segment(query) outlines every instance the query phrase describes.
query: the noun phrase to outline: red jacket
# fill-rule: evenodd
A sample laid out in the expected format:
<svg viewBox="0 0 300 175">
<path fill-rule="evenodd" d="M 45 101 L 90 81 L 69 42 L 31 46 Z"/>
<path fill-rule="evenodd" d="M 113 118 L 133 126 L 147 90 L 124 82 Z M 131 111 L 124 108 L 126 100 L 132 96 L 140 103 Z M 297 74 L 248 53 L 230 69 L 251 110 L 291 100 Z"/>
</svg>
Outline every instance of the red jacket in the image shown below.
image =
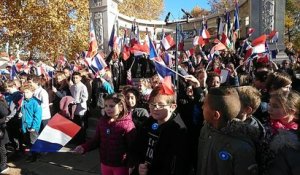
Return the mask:
<svg viewBox="0 0 300 175">
<path fill-rule="evenodd" d="M 99 147 L 100 158 L 100 162 L 106 165 L 115 167 L 126 166 L 128 165 L 128 154 L 135 138 L 135 127 L 130 113 L 127 115 L 113 122 L 109 122 L 110 118 L 106 116 L 100 118 L 96 128 L 96 132 L 93 138 L 84 144 L 82 145 L 85 151 L 86 152 Z"/>
</svg>

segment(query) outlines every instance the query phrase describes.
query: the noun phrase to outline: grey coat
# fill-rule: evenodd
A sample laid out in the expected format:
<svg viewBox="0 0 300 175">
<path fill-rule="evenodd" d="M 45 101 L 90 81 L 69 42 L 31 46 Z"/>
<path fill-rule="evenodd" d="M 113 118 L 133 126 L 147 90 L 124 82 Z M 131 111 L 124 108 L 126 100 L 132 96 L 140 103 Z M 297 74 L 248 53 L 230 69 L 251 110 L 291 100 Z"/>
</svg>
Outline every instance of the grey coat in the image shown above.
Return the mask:
<svg viewBox="0 0 300 175">
<path fill-rule="evenodd" d="M 274 137 L 270 145 L 271 150 L 275 152 L 275 158 L 271 164 L 269 168 L 269 174 L 274 175 L 299 175 L 300 173 L 300 145 L 299 138 L 295 132 L 284 130 L 279 130 L 278 134 Z"/>
<path fill-rule="evenodd" d="M 255 155 L 256 150 L 253 141 L 253 137 L 258 137 L 259 133 L 258 130 L 240 121 L 230 121 L 227 126 L 219 130 L 212 127 L 208 124 L 204 124 L 200 134 L 198 148 L 198 158 L 197 175 L 251 175 L 258 174 L 258 167 L 256 162 Z"/>
</svg>

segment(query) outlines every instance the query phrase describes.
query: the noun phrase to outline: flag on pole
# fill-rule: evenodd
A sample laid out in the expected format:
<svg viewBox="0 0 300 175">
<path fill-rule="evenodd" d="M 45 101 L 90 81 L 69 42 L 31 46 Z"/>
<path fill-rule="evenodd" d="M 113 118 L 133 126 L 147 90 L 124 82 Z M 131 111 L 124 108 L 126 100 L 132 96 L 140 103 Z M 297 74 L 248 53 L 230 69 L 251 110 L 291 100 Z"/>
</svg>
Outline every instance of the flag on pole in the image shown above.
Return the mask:
<svg viewBox="0 0 300 175">
<path fill-rule="evenodd" d="M 266 52 L 266 42 L 267 36 L 264 34 L 252 41 L 253 51 L 253 53 L 261 53 Z"/>
<path fill-rule="evenodd" d="M 254 33 L 255 29 L 253 28 L 249 28 L 247 32 L 247 39 L 249 37 Z"/>
<path fill-rule="evenodd" d="M 59 152 L 76 134 L 80 129 L 80 126 L 76 125 L 76 124 L 57 113 L 51 118 L 46 126 L 41 133 L 38 138 L 32 146 L 30 150 L 30 151 L 39 152 Z"/>
<path fill-rule="evenodd" d="M 113 26 L 110 37 L 108 44 L 108 45 L 112 50 L 114 48 L 115 36 L 115 25 L 113 25 Z"/>
<path fill-rule="evenodd" d="M 175 76 L 175 74 L 171 69 L 167 67 L 163 60 L 160 58 L 158 57 L 154 59 L 155 68 L 158 75 L 161 81 L 163 89 L 162 87 L 162 89 L 164 94 L 171 95 L 169 94 L 174 94 L 172 80 L 172 76 Z"/>
<path fill-rule="evenodd" d="M 273 42 L 277 43 L 279 38 L 279 32 L 275 30 L 273 30 L 269 35 L 268 39 L 272 42 Z"/>
<path fill-rule="evenodd" d="M 149 36 L 149 59 L 152 60 L 158 57 L 157 53 L 155 49 L 155 47 L 151 39 L 150 38 Z"/>
<path fill-rule="evenodd" d="M 202 47 L 208 42 L 205 40 L 204 40 L 202 36 L 195 36 L 194 40 L 193 41 L 193 45 L 196 46 L 198 45 Z"/>
<path fill-rule="evenodd" d="M 161 40 L 161 42 L 165 50 L 167 50 L 174 46 L 175 44 L 173 37 L 172 37 L 169 33 L 166 37 Z"/>
<path fill-rule="evenodd" d="M 209 39 L 211 37 L 210 34 L 207 29 L 207 25 L 205 20 L 203 17 L 202 24 L 202 29 L 200 33 L 200 37 L 201 35 L 203 39 Z"/>
<path fill-rule="evenodd" d="M 16 64 L 13 64 L 10 71 L 10 80 L 14 80 L 14 79 L 17 75 L 17 69 L 15 65 Z"/>
<path fill-rule="evenodd" d="M 179 51 L 183 51 L 184 49 L 184 37 L 185 37 L 182 29 L 180 32 L 180 36 L 178 48 Z"/>
<path fill-rule="evenodd" d="M 221 41 L 226 47 L 230 49 L 232 45 L 231 44 L 230 40 L 229 40 L 224 32 L 223 32 L 221 37 Z"/>
<path fill-rule="evenodd" d="M 98 47 L 96 39 L 96 37 L 94 27 L 92 19 L 90 22 L 90 33 L 89 48 L 87 53 L 87 57 L 92 57 L 97 53 Z"/>
<path fill-rule="evenodd" d="M 240 29 L 239 20 L 239 7 L 238 0 L 235 0 L 235 4 L 234 19 L 234 30 L 236 31 Z"/>
<path fill-rule="evenodd" d="M 91 63 L 91 67 L 97 72 L 105 68 L 107 65 L 105 61 L 99 53 L 92 59 Z"/>
</svg>

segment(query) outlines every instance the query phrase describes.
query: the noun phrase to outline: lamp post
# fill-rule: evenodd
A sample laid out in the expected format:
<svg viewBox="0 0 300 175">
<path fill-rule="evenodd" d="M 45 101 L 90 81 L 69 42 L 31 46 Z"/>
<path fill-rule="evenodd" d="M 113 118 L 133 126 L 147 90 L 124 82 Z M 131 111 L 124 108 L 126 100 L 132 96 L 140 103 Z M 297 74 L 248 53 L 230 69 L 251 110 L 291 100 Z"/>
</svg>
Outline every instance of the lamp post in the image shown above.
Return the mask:
<svg viewBox="0 0 300 175">
<path fill-rule="evenodd" d="M 173 21 L 169 21 L 170 11 L 167 15 L 165 19 L 166 25 L 176 24 L 176 29 L 175 33 L 176 37 L 175 36 L 176 42 L 175 59 L 175 69 L 174 67 L 175 72 L 178 72 L 178 53 L 179 39 L 179 35 L 178 37 L 179 33 L 180 25 L 185 23 L 189 23 L 189 18 L 193 18 L 192 15 L 191 15 L 183 10 L 184 9 L 181 9 L 184 14 L 186 15 L 186 19 L 175 20 Z M 179 78 L 177 73 L 175 76 L 175 83 L 176 91 L 178 91 L 179 86 L 179 82 L 178 80 Z"/>
</svg>

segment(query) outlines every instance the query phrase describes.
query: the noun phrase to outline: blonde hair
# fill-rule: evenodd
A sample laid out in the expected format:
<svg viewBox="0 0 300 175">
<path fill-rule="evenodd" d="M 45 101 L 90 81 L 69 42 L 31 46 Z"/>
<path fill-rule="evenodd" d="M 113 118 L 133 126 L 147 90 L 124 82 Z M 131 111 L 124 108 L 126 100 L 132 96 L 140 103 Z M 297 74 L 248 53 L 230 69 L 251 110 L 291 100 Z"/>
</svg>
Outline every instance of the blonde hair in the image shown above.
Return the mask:
<svg viewBox="0 0 300 175">
<path fill-rule="evenodd" d="M 241 105 L 242 108 L 249 107 L 251 107 L 253 111 L 252 113 L 254 113 L 257 109 L 259 106 L 261 102 L 261 93 L 255 88 L 251 86 L 242 86 L 237 88 L 239 94 Z"/>
<path fill-rule="evenodd" d="M 20 88 L 21 86 L 21 85 L 20 81 L 15 79 L 16 80 L 10 80 L 6 82 L 6 86 L 9 87 L 16 86 L 16 88 Z"/>
<path fill-rule="evenodd" d="M 35 89 L 34 88 L 31 84 L 27 83 L 24 83 L 20 89 L 22 90 L 20 91 L 30 90 L 28 91 L 34 92 Z"/>
</svg>

